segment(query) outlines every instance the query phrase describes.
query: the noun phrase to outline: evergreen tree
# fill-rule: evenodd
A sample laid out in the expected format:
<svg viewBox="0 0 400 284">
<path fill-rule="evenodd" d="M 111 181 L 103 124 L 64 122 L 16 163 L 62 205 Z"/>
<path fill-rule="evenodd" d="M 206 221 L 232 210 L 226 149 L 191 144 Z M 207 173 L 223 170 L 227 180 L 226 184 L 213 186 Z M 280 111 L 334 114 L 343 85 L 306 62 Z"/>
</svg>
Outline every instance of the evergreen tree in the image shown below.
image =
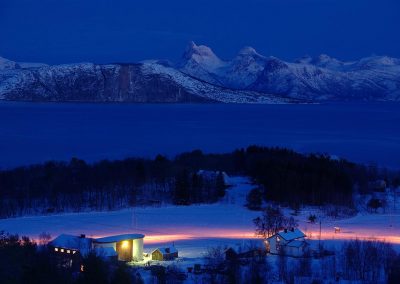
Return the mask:
<svg viewBox="0 0 400 284">
<path fill-rule="evenodd" d="M 226 187 L 225 180 L 223 173 L 224 172 L 219 171 L 217 175 L 215 183 L 216 183 L 216 189 L 218 198 L 219 197 L 223 197 L 225 195 L 225 191 Z"/>
<path fill-rule="evenodd" d="M 174 203 L 180 205 L 186 205 L 190 204 L 189 197 L 190 199 L 190 189 L 189 174 L 187 169 L 185 169 L 178 175 L 177 175 L 175 183 L 174 198 Z"/>
</svg>

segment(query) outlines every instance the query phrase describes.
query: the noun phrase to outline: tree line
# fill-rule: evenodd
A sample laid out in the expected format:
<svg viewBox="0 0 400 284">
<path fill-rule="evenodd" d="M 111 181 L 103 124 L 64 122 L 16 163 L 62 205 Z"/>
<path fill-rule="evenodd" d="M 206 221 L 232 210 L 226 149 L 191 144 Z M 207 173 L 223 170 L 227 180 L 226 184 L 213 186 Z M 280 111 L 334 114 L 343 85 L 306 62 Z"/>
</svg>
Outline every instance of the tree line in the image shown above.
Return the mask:
<svg viewBox="0 0 400 284">
<path fill-rule="evenodd" d="M 105 160 L 90 164 L 74 157 L 70 162 L 51 161 L 41 164 L 0 171 L 0 218 L 32 213 L 51 213 L 55 211 L 110 210 L 131 206 L 170 203 L 185 205 L 195 203 L 215 202 L 226 193 L 222 175 L 222 171 L 232 175 L 247 175 L 260 185 L 259 191 L 253 197 L 253 202 L 260 203 L 259 199 L 278 202 L 294 206 L 301 204 L 319 205 L 328 203 L 339 205 L 352 206 L 352 198 L 354 191 L 367 192 L 369 181 L 388 177 L 387 173 L 344 160 L 334 160 L 326 155 L 315 154 L 305 155 L 286 149 L 251 146 L 245 149 L 239 149 L 230 153 L 218 154 L 206 154 L 199 150 L 181 154 L 171 159 L 161 155 L 157 155 L 154 159 L 134 158 L 113 161 Z M 217 175 L 200 174 L 199 170 L 209 170 Z M 399 174 L 392 179 L 398 179 Z"/>
</svg>

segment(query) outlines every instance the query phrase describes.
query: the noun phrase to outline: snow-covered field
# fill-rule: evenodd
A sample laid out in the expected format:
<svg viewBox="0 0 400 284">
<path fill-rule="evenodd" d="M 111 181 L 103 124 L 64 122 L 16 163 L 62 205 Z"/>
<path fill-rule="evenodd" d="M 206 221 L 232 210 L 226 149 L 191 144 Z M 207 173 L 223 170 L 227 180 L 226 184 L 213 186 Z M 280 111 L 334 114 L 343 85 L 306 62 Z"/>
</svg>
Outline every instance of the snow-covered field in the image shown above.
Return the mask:
<svg viewBox="0 0 400 284">
<path fill-rule="evenodd" d="M 186 257 L 200 257 L 210 246 L 234 246 L 243 245 L 247 240 L 255 238 L 253 220 L 261 213 L 252 211 L 244 207 L 247 192 L 253 187 L 247 178 L 235 177 L 228 180 L 232 185 L 226 197 L 218 204 L 188 206 L 171 206 L 155 208 L 151 207 L 130 209 L 110 212 L 73 213 L 56 215 L 24 217 L 0 220 L 0 230 L 21 235 L 25 235 L 35 239 L 43 232 L 49 232 L 53 238 L 62 233 L 73 234 L 85 234 L 90 237 L 99 237 L 113 234 L 132 233 L 145 233 L 145 251 L 149 251 L 153 248 L 163 243 L 169 246 L 173 241 L 180 251 L 180 255 Z M 338 241 L 357 238 L 364 239 L 374 238 L 400 245 L 400 214 L 391 212 L 390 214 L 371 214 L 363 213 L 347 219 L 330 219 L 326 217 L 322 220 L 321 233 L 321 239 Z M 312 209 L 303 209 L 297 217 L 300 227 L 313 240 L 319 240 L 319 223 L 311 224 L 306 220 Z M 334 227 L 340 227 L 341 233 L 334 233 Z M 283 211 L 290 213 L 288 209 Z"/>
</svg>

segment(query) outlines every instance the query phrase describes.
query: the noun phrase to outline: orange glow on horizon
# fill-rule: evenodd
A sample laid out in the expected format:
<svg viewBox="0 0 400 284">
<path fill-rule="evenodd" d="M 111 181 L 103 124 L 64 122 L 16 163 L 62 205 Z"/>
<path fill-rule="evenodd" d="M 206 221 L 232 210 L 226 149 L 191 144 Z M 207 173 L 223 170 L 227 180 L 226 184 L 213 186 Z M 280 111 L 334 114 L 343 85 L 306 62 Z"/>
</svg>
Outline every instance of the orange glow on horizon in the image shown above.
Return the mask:
<svg viewBox="0 0 400 284">
<path fill-rule="evenodd" d="M 256 239 L 258 238 L 252 230 L 242 230 L 213 228 L 203 228 L 192 227 L 188 228 L 179 228 L 179 232 L 174 234 L 145 234 L 144 243 L 149 244 L 166 243 L 175 241 L 205 239 L 219 238 L 234 239 Z M 342 232 L 334 233 L 333 228 L 330 230 L 322 230 L 321 235 L 321 240 L 335 240 L 342 241 L 358 239 L 361 240 L 373 240 L 386 242 L 394 244 L 400 244 L 400 235 L 396 235 L 396 231 L 390 232 L 385 232 L 379 236 L 376 235 L 376 231 L 366 229 L 362 231 L 346 231 L 346 229 L 341 228 Z M 306 235 L 309 240 L 319 240 L 319 230 L 315 228 L 306 230 L 304 230 L 300 227 Z M 91 238 L 98 238 L 116 234 L 129 233 L 125 231 L 117 232 L 106 232 L 94 235 L 90 235 Z M 38 242 L 38 239 L 33 239 L 34 241 Z"/>
</svg>

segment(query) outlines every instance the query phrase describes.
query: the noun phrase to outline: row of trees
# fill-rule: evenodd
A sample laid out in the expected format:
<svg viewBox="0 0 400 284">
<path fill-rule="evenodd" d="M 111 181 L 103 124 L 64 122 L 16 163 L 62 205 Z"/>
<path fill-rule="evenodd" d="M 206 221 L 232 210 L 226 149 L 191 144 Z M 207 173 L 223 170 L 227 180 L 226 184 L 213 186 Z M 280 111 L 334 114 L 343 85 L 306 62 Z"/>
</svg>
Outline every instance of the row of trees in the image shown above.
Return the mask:
<svg viewBox="0 0 400 284">
<path fill-rule="evenodd" d="M 42 164 L 0 171 L 0 217 L 5 217 L 29 213 L 36 208 L 50 212 L 54 211 L 71 210 L 78 211 L 87 208 L 98 210 L 110 210 L 124 207 L 157 202 L 170 202 L 178 204 L 187 204 L 203 202 L 213 202 L 225 194 L 225 186 L 219 174 L 212 180 L 197 173 L 202 169 L 214 171 L 224 171 L 233 175 L 246 175 L 252 177 L 260 185 L 259 192 L 253 192 L 254 207 L 260 206 L 260 199 L 279 202 L 294 206 L 305 204 L 321 205 L 327 203 L 352 207 L 352 196 L 355 189 L 361 192 L 368 192 L 368 182 L 383 177 L 382 171 L 342 160 L 333 160 L 324 155 L 303 155 L 287 149 L 251 146 L 246 149 L 241 149 L 225 154 L 205 154 L 200 151 L 195 151 L 179 155 L 172 160 L 160 155 L 153 159 L 131 158 L 118 161 L 101 161 L 90 165 L 83 160 L 73 159 L 69 162 L 49 162 Z M 385 177 L 389 176 L 386 170 Z"/>
<path fill-rule="evenodd" d="M 178 162 L 190 168 L 198 167 L 212 169 L 220 169 L 233 174 L 242 174 L 252 177 L 259 186 L 257 191 L 252 192 L 251 200 L 255 202 L 254 204 L 255 210 L 260 204 L 260 195 L 262 200 L 274 201 L 295 207 L 304 204 L 318 205 L 329 204 L 348 206 L 353 206 L 353 195 L 356 191 L 360 193 L 370 193 L 372 189 L 369 185 L 371 181 L 375 181 L 379 179 L 385 180 L 391 185 L 396 185 L 400 176 L 399 172 L 391 172 L 385 169 L 380 169 L 376 166 L 361 165 L 342 159 L 331 159 L 329 155 L 319 154 L 302 154 L 283 148 L 274 148 L 251 146 L 245 149 L 240 149 L 227 154 L 204 154 L 200 151 L 182 154 L 177 157 Z M 248 202 L 249 208 L 253 203 Z"/>
<path fill-rule="evenodd" d="M 114 210 L 120 208 L 138 205 L 151 205 L 165 203 L 185 204 L 214 202 L 225 194 L 225 184 L 221 173 L 214 176 L 204 176 L 197 173 L 196 169 L 188 168 L 173 160 L 169 160 L 162 156 L 157 156 L 154 160 L 146 159 L 129 159 L 118 161 L 102 161 L 91 165 L 81 160 L 73 159 L 69 162 L 48 162 L 44 164 L 18 168 L 0 172 L 0 218 L 32 213 L 52 213 L 56 211 L 80 211 L 84 209 L 99 210 Z"/>
</svg>

